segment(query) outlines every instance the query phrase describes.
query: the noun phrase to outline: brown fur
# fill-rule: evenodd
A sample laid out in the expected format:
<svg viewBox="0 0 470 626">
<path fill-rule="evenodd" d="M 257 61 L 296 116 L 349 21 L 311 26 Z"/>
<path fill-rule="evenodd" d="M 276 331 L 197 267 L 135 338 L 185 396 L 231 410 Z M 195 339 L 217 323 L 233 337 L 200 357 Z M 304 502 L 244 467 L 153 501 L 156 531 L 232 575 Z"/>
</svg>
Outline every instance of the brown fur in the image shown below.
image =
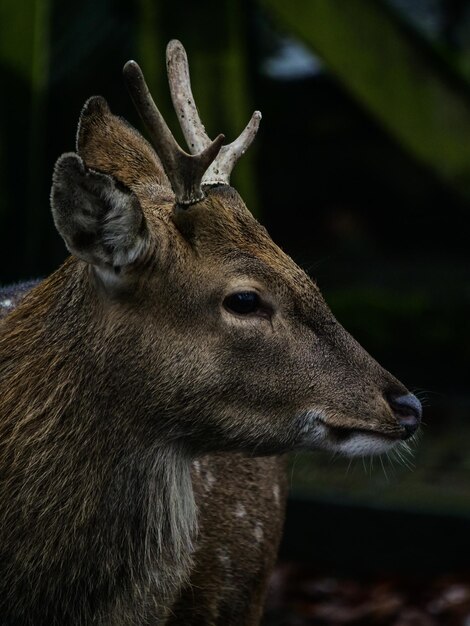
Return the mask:
<svg viewBox="0 0 470 626">
<path fill-rule="evenodd" d="M 281 534 L 287 489 L 285 456 L 249 457 L 241 453 L 206 455 L 193 462 L 191 473 L 198 513 L 198 541 L 189 582 L 181 590 L 179 598 L 169 613 L 169 624 L 209 624 L 244 625 L 258 624 L 262 611 L 268 578 L 273 566 Z M 2 294 L 10 303 L 4 314 L 10 313 L 37 283 L 33 281 L 2 290 Z M 220 506 L 220 502 L 229 503 L 229 506 Z"/>
<path fill-rule="evenodd" d="M 146 142 L 96 98 L 86 106 L 78 133 L 78 155 L 63 157 L 56 168 L 52 197 L 55 222 L 75 255 L 31 292 L 0 325 L 0 613 L 3 626 L 174 624 L 258 624 L 268 574 L 273 562 L 282 525 L 285 478 L 281 458 L 247 458 L 243 455 L 279 455 L 288 450 L 323 445 L 338 446 L 364 432 L 373 445 L 398 440 L 403 431 L 386 398 L 406 393 L 406 389 L 384 370 L 338 325 L 313 282 L 274 244 L 230 186 L 212 187 L 204 200 L 185 210 L 176 207 L 156 156 Z M 256 289 L 264 308 L 251 316 L 234 315 L 223 305 L 226 294 Z M 135 215 L 129 235 L 128 210 Z"/>
<path fill-rule="evenodd" d="M 193 470 L 193 481 L 199 513 L 199 533 L 193 568 L 188 585 L 182 590 L 180 598 L 173 608 L 169 624 L 241 625 L 252 626 L 259 624 L 262 613 L 267 583 L 274 564 L 282 529 L 287 492 L 286 457 L 248 457 L 238 454 L 219 454 L 203 457 Z"/>
</svg>

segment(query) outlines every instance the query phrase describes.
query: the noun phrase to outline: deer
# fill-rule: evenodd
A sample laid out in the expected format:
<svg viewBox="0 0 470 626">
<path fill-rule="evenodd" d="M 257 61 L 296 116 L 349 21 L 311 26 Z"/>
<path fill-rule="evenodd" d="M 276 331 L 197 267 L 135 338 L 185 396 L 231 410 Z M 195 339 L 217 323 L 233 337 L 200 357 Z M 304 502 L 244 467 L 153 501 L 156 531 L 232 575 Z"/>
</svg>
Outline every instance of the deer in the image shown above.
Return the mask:
<svg viewBox="0 0 470 626">
<path fill-rule="evenodd" d="M 287 489 L 286 452 L 325 449 L 352 456 L 382 454 L 413 436 L 420 424 L 421 406 L 417 398 L 370 356 L 335 319 L 314 281 L 273 241 L 230 184 L 230 173 L 257 133 L 261 115 L 256 111 L 239 137 L 226 146 L 223 134 L 211 141 L 198 114 L 190 83 L 187 55 L 181 43 L 173 39 L 167 46 L 167 66 L 171 95 L 189 152 L 179 146 L 150 94 L 140 67 L 133 60 L 124 65 L 124 78 L 131 97 L 149 133 L 151 144 L 123 118 L 112 113 L 105 99 L 97 95 L 86 102 L 79 118 L 75 152 L 62 154 L 54 168 L 50 203 L 54 222 L 71 255 L 50 277 L 6 293 L 9 303 L 0 325 L 0 624 L 4 626 L 257 625 L 259 621 L 282 530 Z"/>
</svg>

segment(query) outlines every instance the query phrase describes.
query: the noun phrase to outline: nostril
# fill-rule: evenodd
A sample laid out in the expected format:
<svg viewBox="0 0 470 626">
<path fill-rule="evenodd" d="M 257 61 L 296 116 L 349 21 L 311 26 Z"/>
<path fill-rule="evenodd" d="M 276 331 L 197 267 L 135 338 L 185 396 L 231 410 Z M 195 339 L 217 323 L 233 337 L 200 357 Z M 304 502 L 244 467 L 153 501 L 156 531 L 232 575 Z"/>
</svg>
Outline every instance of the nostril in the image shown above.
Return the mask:
<svg viewBox="0 0 470 626">
<path fill-rule="evenodd" d="M 422 406 L 419 400 L 412 393 L 399 396 L 389 396 L 388 399 L 389 404 L 399 423 L 404 430 L 404 434 L 403 438 L 406 439 L 413 435 L 419 426 L 422 415 Z"/>
</svg>

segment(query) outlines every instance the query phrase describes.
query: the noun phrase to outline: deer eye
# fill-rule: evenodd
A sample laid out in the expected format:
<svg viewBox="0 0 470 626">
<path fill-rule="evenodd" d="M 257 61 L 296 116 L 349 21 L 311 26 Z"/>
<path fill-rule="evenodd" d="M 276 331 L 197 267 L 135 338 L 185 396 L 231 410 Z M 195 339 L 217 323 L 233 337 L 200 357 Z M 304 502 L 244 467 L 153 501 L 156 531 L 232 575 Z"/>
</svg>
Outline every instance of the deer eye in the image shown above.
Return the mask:
<svg viewBox="0 0 470 626">
<path fill-rule="evenodd" d="M 229 295 L 225 298 L 224 303 L 225 308 L 231 312 L 241 315 L 245 315 L 257 312 L 261 306 L 260 296 L 256 292 L 250 291 L 243 291 L 241 292 L 237 292 Z"/>
</svg>

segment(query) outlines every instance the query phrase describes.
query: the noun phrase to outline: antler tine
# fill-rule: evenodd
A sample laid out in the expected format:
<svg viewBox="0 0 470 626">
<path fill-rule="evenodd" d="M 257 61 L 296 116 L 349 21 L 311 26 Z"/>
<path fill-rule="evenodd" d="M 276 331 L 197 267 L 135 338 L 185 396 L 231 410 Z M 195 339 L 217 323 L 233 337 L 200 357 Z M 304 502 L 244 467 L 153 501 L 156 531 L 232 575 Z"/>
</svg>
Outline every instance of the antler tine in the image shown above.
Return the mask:
<svg viewBox="0 0 470 626">
<path fill-rule="evenodd" d="M 204 174 L 216 157 L 220 150 L 224 139 L 224 135 L 220 135 L 212 142 L 208 142 L 198 154 L 190 155 L 181 149 L 154 102 L 144 78 L 142 71 L 136 61 L 128 61 L 125 65 L 123 71 L 128 90 L 135 105 L 150 134 L 155 147 L 172 187 L 178 204 L 187 205 L 203 200 L 204 194 L 201 186 Z"/>
<path fill-rule="evenodd" d="M 167 47 L 167 67 L 170 90 L 174 107 L 177 113 L 181 128 L 191 153 L 195 153 L 207 147 L 211 141 L 206 132 L 198 113 L 191 88 L 188 60 L 184 47 L 178 40 L 171 40 Z M 246 127 L 239 137 L 230 144 L 222 147 L 217 157 L 205 173 L 202 180 L 202 184 L 229 184 L 231 172 L 239 158 L 243 155 L 251 144 L 258 130 L 261 117 L 260 111 L 255 111 Z"/>
<path fill-rule="evenodd" d="M 192 92 L 189 73 L 189 66 L 186 52 L 180 41 L 171 39 L 166 48 L 167 70 L 168 78 L 172 100 L 184 136 L 191 153 L 196 153 L 207 147 L 211 141 L 199 116 Z"/>
<path fill-rule="evenodd" d="M 203 177 L 203 184 L 215 184 L 219 183 L 226 184 L 230 184 L 230 176 L 233 169 L 240 158 L 247 150 L 253 141 L 257 133 L 262 116 L 260 111 L 255 111 L 247 125 L 238 138 L 228 145 L 222 147 L 217 157 L 209 167 Z"/>
</svg>

